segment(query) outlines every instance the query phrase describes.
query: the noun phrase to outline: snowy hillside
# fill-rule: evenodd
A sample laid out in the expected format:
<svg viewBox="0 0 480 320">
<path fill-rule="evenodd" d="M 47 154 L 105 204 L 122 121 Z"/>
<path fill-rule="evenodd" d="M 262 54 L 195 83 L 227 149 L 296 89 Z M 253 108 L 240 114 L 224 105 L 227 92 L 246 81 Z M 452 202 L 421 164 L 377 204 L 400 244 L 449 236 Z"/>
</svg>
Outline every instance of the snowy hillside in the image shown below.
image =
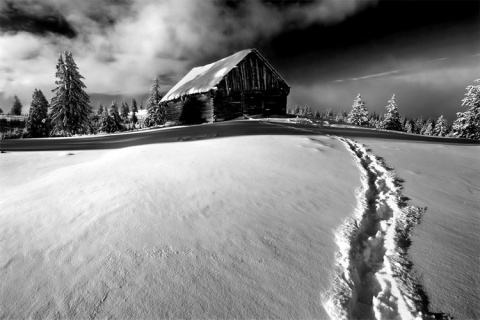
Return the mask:
<svg viewBox="0 0 480 320">
<path fill-rule="evenodd" d="M 353 211 L 356 204 L 354 191 L 361 185 L 357 169 L 341 142 L 327 137 L 253 136 L 133 147 L 111 151 L 1 153 L 1 230 L 2 240 L 0 286 L 2 316 L 7 318 L 42 317 L 108 317 L 156 318 L 160 317 L 243 318 L 327 318 L 320 301 L 321 293 L 328 289 L 332 277 L 336 247 L 334 232 Z"/>
<path fill-rule="evenodd" d="M 478 274 L 473 267 L 478 263 L 479 189 L 480 146 L 378 139 L 373 131 L 370 138 L 345 139 L 314 133 L 310 129 L 294 136 L 291 129 L 277 135 L 261 134 L 224 137 L 210 134 L 212 130 L 227 130 L 228 126 L 203 125 L 190 129 L 179 129 L 177 142 L 148 144 L 117 149 L 86 151 L 9 152 L 0 154 L 0 318 L 50 317 L 73 318 L 269 318 L 324 319 L 329 317 L 408 318 L 420 315 L 408 291 L 409 273 L 418 273 L 430 301 L 430 312 L 442 312 L 461 318 L 478 318 Z M 401 255 L 397 234 L 408 227 L 400 201 L 407 201 L 414 213 L 422 213 L 420 225 L 412 223 L 411 244 L 408 257 Z M 356 284 L 353 289 L 341 281 L 350 278 Z M 204 132 L 198 139 L 184 133 Z M 279 125 L 269 125 L 278 133 L 284 129 Z M 398 266 L 413 261 L 413 269 Z"/>
</svg>

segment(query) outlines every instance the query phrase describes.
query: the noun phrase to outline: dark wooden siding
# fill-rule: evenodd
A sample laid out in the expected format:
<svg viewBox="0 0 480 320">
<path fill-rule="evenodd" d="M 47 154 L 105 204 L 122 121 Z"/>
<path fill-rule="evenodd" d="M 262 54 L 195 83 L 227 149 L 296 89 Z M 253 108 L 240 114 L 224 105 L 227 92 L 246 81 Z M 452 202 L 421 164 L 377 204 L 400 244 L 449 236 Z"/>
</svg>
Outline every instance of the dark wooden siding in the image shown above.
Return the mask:
<svg viewBox="0 0 480 320">
<path fill-rule="evenodd" d="M 258 56 L 253 53 L 251 53 L 226 75 L 217 87 L 221 90 L 225 90 L 226 96 L 236 92 L 255 91 L 259 90 L 262 91 L 283 91 L 287 96 L 289 92 L 289 88 L 282 79 L 263 62 Z"/>
<path fill-rule="evenodd" d="M 242 106 L 242 100 L 241 93 L 231 94 L 228 96 L 225 95 L 223 91 L 217 91 L 214 100 L 214 109 L 215 119 L 218 121 L 222 121 L 232 119 L 239 117 L 243 115 Z"/>
<path fill-rule="evenodd" d="M 286 114 L 287 97 L 284 93 L 272 91 L 268 92 L 256 91 L 252 91 L 237 93 L 231 93 L 230 95 L 226 95 L 219 91 L 214 98 L 214 113 L 217 121 L 227 120 L 239 117 L 244 114 L 249 115 L 279 115 Z"/>
<path fill-rule="evenodd" d="M 202 94 L 195 94 L 187 96 L 166 102 L 165 101 L 167 117 L 167 121 L 176 121 L 181 122 L 188 118 L 198 118 L 199 122 L 214 122 L 214 106 L 212 94 L 209 92 Z M 197 109 L 199 110 L 192 110 L 192 107 Z"/>
</svg>

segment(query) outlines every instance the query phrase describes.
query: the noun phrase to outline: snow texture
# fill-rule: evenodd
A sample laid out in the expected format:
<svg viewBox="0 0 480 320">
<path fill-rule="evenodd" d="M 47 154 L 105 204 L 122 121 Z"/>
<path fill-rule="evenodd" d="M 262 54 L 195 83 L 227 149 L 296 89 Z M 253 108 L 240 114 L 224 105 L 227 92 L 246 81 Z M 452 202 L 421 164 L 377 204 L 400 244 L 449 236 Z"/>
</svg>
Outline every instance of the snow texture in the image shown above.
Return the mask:
<svg viewBox="0 0 480 320">
<path fill-rule="evenodd" d="M 347 219 L 339 233 L 337 242 L 340 248 L 337 258 L 336 274 L 333 286 L 326 296 L 325 306 L 333 319 L 399 319 L 450 318 L 447 314 L 435 314 L 428 311 L 428 299 L 419 280 L 411 273 L 412 265 L 406 252 L 411 243 L 410 237 L 413 226 L 419 222 L 423 209 L 406 205 L 405 200 L 401 194 L 401 182 L 384 163 L 381 159 L 369 153 L 365 147 L 347 139 L 339 138 L 352 153 L 361 172 L 363 185 L 358 194 L 358 204 L 355 216 Z"/>
<path fill-rule="evenodd" d="M 480 145 L 461 145 L 453 143 L 419 142 L 410 142 L 398 140 L 386 140 L 372 138 L 358 138 L 359 142 L 371 148 L 373 153 L 385 159 L 404 180 L 402 193 L 412 205 L 424 208 L 420 224 L 414 227 L 411 237 L 411 246 L 408 252 L 412 265 L 411 274 L 420 279 L 428 299 L 430 311 L 440 317 L 446 312 L 456 319 L 480 319 L 480 274 L 478 270 L 480 247 L 480 169 Z"/>
<path fill-rule="evenodd" d="M 324 319 L 328 316 L 320 302 L 321 294 L 331 286 L 335 257 L 335 231 L 354 210 L 356 201 L 354 191 L 360 184 L 357 168 L 340 142 L 327 136 L 254 136 L 206 139 L 196 136 L 181 136 L 183 141 L 110 150 L 51 152 L 9 152 L 0 154 L 0 318 L 129 318 L 136 319 L 181 318 L 256 318 Z"/>
</svg>

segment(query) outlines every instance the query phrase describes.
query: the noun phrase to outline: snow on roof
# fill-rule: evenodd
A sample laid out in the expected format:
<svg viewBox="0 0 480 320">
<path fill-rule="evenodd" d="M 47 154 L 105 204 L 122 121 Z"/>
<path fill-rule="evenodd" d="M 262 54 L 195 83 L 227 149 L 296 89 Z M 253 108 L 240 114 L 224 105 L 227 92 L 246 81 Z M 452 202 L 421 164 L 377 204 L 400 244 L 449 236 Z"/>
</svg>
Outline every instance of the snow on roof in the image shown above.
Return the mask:
<svg viewBox="0 0 480 320">
<path fill-rule="evenodd" d="M 161 102 L 167 101 L 178 98 L 184 95 L 207 92 L 219 83 L 223 78 L 230 71 L 250 53 L 256 49 L 246 49 L 213 63 L 203 66 L 194 68 L 182 79 L 173 87 L 170 90 L 161 100 Z"/>
</svg>

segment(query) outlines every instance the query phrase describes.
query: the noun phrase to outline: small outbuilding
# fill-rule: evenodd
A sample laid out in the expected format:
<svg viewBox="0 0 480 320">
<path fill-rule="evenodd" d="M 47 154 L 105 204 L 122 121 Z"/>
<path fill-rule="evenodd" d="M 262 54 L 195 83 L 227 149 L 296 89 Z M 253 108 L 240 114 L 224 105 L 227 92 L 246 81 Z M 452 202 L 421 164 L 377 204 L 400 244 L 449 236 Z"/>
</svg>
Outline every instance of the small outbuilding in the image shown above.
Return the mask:
<svg viewBox="0 0 480 320">
<path fill-rule="evenodd" d="M 213 63 L 200 67 L 194 68 L 182 79 L 162 98 L 161 103 L 166 107 L 167 121 L 180 121 L 190 123 L 221 121 L 237 118 L 244 115 L 286 115 L 287 97 L 290 91 L 290 87 L 280 75 L 256 49 L 246 49 Z"/>
</svg>

